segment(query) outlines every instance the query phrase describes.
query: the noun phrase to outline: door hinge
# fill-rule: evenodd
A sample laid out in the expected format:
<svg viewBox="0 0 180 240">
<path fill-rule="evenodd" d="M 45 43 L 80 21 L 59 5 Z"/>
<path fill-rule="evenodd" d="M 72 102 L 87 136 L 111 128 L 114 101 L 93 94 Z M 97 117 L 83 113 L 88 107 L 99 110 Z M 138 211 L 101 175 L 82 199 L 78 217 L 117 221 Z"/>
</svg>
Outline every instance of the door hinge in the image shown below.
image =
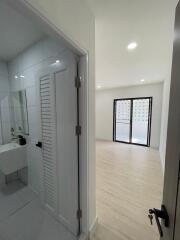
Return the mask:
<svg viewBox="0 0 180 240">
<path fill-rule="evenodd" d="M 75 79 L 75 86 L 76 88 L 80 88 L 81 86 L 81 77 L 77 76 Z"/>
<path fill-rule="evenodd" d="M 81 135 L 81 126 L 79 125 L 77 126 L 76 127 L 76 134 L 77 136 Z"/>
<path fill-rule="evenodd" d="M 83 210 L 79 209 L 77 211 L 77 219 L 81 219 L 82 217 L 82 211 Z"/>
</svg>

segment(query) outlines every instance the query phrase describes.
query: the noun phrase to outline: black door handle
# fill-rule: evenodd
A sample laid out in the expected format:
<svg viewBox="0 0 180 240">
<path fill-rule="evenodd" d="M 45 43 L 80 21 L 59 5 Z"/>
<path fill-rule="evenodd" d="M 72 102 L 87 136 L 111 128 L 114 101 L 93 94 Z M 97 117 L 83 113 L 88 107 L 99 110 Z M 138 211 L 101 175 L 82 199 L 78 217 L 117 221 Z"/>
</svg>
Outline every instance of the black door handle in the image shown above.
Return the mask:
<svg viewBox="0 0 180 240">
<path fill-rule="evenodd" d="M 163 221 L 161 222 L 163 222 L 165 227 L 169 227 L 169 217 L 165 206 L 163 205 L 161 206 L 161 210 L 153 208 L 154 209 L 149 209 L 149 214 L 148 216 L 150 219 L 152 225 L 153 214 L 155 217 L 156 222 L 159 232 L 160 236 L 163 237 L 163 233 L 161 225 L 159 219 L 160 217 Z"/>
<path fill-rule="evenodd" d="M 42 142 L 38 141 L 36 144 L 36 147 L 42 148 Z"/>
</svg>

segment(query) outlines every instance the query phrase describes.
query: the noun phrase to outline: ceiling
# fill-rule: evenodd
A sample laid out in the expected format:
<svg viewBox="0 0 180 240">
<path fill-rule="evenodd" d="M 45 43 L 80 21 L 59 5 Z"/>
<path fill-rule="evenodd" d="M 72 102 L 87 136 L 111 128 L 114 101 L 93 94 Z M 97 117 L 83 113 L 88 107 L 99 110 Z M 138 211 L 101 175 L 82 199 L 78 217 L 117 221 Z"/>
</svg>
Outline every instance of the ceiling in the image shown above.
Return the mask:
<svg viewBox="0 0 180 240">
<path fill-rule="evenodd" d="M 0 0 L 0 29 L 1 33 L 0 40 L 0 59 L 6 61 L 8 61 L 12 59 L 25 49 L 42 38 L 44 34 L 40 29 L 36 28 L 34 24 L 29 20 L 6 4 L 4 0 Z"/>
<path fill-rule="evenodd" d="M 141 84 L 141 79 L 145 80 L 142 84 L 159 82 L 166 80 L 169 74 L 171 64 L 173 33 L 174 17 L 175 7 L 178 0 L 94 0 L 85 0 L 88 4 L 95 16 L 96 22 L 96 85 L 100 85 L 102 88 L 112 88 L 120 86 L 127 86 Z M 133 51 L 127 51 L 127 46 L 129 43 L 134 41 L 138 43 L 138 47 Z"/>
</svg>

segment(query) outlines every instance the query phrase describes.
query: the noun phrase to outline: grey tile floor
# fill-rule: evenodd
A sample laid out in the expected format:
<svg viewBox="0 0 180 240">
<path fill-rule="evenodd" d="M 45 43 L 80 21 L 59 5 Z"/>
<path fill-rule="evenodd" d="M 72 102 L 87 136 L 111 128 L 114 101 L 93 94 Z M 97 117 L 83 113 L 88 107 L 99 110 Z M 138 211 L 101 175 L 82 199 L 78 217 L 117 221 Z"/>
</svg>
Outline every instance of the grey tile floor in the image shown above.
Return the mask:
<svg viewBox="0 0 180 240">
<path fill-rule="evenodd" d="M 70 233 L 45 210 L 42 206 L 37 196 L 32 192 L 30 188 L 21 186 L 21 183 L 16 182 L 6 188 L 1 190 L 0 195 L 0 240 L 75 240 L 76 238 Z"/>
</svg>

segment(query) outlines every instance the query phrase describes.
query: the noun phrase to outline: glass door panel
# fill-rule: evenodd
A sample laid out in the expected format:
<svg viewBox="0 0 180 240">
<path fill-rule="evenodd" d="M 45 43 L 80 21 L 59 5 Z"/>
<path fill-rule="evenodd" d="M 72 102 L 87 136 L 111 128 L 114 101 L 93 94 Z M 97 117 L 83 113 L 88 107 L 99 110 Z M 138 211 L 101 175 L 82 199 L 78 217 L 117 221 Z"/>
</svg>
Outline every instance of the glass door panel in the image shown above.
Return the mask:
<svg viewBox="0 0 180 240">
<path fill-rule="evenodd" d="M 132 143 L 140 144 L 144 145 L 148 145 L 149 135 L 149 117 L 150 103 L 150 99 L 148 98 L 146 99 L 141 99 L 133 100 L 133 105 L 132 124 Z"/>
<path fill-rule="evenodd" d="M 130 115 L 131 101 L 129 100 L 120 100 L 116 102 L 116 117 L 115 122 L 116 120 L 116 124 L 115 129 L 116 127 L 115 133 L 116 139 L 114 140 L 124 142 L 129 142 L 130 140 Z"/>
<path fill-rule="evenodd" d="M 152 97 L 147 97 L 145 98 L 138 98 L 122 99 L 118 99 L 114 100 L 114 132 L 113 137 L 114 141 L 129 143 L 135 144 L 139 145 L 150 146 L 151 121 L 152 109 Z"/>
</svg>

